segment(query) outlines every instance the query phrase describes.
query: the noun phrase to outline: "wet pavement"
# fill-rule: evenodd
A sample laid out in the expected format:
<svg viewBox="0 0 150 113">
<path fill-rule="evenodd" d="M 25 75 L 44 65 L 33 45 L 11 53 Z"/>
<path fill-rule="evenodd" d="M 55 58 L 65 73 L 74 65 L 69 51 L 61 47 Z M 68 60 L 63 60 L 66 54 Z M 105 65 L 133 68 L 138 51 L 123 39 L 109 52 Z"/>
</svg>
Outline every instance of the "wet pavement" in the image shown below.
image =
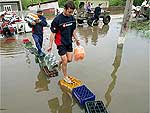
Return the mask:
<svg viewBox="0 0 150 113">
<path fill-rule="evenodd" d="M 149 113 L 149 52 L 149 48 L 150 40 L 144 37 L 144 35 L 134 30 L 131 30 L 127 33 L 125 42 L 123 48 L 117 48 L 117 40 L 120 32 L 122 19 L 121 17 L 114 15 L 109 25 L 104 25 L 101 22 L 98 27 L 88 27 L 88 25 L 78 26 L 78 35 L 81 41 L 81 45 L 85 48 L 86 54 L 86 58 L 82 61 L 76 62 L 74 61 L 68 65 L 69 70 L 68 71 L 69 74 L 74 76 L 82 81 L 96 96 L 96 100 L 102 100 L 106 106 L 109 113 Z M 31 35 L 31 32 L 23 35 L 18 35 L 16 39 L 1 39 L 0 49 L 1 67 L 1 104 L 0 111 L 3 113 L 85 113 L 84 109 L 79 106 L 79 105 L 70 93 L 60 88 L 58 81 L 63 77 L 61 71 L 58 76 L 53 78 L 47 79 L 47 78 L 42 70 L 40 70 L 39 65 L 35 63 L 35 57 L 24 49 L 22 42 L 23 39 L 27 37 L 33 42 Z M 50 33 L 49 28 L 45 28 L 44 41 L 43 47 L 44 49 L 48 48 L 49 42 L 49 35 Z M 55 55 L 58 55 L 55 44 L 52 51 Z"/>
</svg>

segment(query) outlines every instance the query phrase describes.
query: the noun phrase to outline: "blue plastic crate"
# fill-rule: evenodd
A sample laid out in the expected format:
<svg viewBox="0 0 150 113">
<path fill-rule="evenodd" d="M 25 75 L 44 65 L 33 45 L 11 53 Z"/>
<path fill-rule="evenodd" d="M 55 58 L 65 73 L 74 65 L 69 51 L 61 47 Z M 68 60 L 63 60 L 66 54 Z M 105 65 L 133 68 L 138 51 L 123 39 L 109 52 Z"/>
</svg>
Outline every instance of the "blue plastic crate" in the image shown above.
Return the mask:
<svg viewBox="0 0 150 113">
<path fill-rule="evenodd" d="M 88 101 L 94 101 L 95 99 L 95 95 L 84 85 L 80 86 L 75 88 L 73 88 L 72 92 L 73 96 L 77 99 L 80 104 L 81 105 L 85 105 L 85 102 Z"/>
<path fill-rule="evenodd" d="M 89 113 L 108 113 L 102 101 L 87 101 L 85 104 L 86 112 Z"/>
</svg>

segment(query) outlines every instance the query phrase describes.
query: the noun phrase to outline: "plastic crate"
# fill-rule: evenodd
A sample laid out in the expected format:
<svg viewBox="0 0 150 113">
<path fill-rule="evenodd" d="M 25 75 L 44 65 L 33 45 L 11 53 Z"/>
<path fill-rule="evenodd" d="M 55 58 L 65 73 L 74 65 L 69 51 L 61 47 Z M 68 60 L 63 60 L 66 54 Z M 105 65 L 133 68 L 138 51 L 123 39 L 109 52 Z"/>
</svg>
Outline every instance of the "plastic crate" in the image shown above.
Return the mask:
<svg viewBox="0 0 150 113">
<path fill-rule="evenodd" d="M 72 89 L 77 87 L 81 85 L 83 83 L 81 81 L 72 76 L 68 76 L 69 78 L 72 82 L 73 83 L 68 83 L 63 80 L 60 80 L 59 83 L 60 85 L 67 88 L 68 90 L 72 91 Z"/>
<path fill-rule="evenodd" d="M 72 91 L 73 96 L 77 99 L 80 104 L 81 105 L 85 105 L 85 102 L 88 101 L 94 101 L 95 100 L 95 96 L 85 85 L 81 85 L 83 86 L 80 86 L 76 88 L 75 87 Z"/>
<path fill-rule="evenodd" d="M 46 65 L 45 67 L 44 65 L 43 70 L 47 76 L 48 77 L 54 77 L 58 76 L 58 71 L 55 69 L 54 69 L 50 71 L 48 69 Z"/>
<path fill-rule="evenodd" d="M 42 59 L 43 58 L 36 58 L 39 60 L 37 60 L 39 64 L 40 68 L 44 69 L 42 68 L 47 67 L 45 63 Z M 49 71 L 50 71 L 50 70 L 49 69 Z M 51 69 L 51 71 L 52 71 L 52 70 Z"/>
<path fill-rule="evenodd" d="M 24 44 L 30 42 L 29 39 L 26 38 L 21 41 L 24 43 Z"/>
<path fill-rule="evenodd" d="M 24 47 L 28 49 L 29 48 L 33 48 L 33 44 L 29 41 L 29 42 L 24 43 Z"/>
<path fill-rule="evenodd" d="M 33 48 L 28 48 L 28 49 L 30 53 L 36 55 L 34 56 L 38 56 L 38 52 L 37 49 L 32 47 Z"/>
<path fill-rule="evenodd" d="M 88 113 L 108 113 L 102 101 L 87 101 L 86 103 L 85 101 L 85 105 L 86 111 Z"/>
</svg>

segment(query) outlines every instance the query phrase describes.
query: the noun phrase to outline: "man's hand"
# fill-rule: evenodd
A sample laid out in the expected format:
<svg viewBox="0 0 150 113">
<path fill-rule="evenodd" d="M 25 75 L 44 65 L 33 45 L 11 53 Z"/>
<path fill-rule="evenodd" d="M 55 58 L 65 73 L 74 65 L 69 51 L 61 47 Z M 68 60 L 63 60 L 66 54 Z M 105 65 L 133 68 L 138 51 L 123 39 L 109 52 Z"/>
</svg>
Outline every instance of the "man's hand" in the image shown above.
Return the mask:
<svg viewBox="0 0 150 113">
<path fill-rule="evenodd" d="M 36 23 L 40 23 L 42 21 L 38 19 L 35 20 Z"/>
<path fill-rule="evenodd" d="M 49 53 L 52 49 L 52 48 L 51 45 L 47 50 Z"/>
<path fill-rule="evenodd" d="M 79 46 L 80 45 L 80 41 L 78 40 L 76 40 L 76 45 Z"/>
<path fill-rule="evenodd" d="M 36 22 L 34 21 L 30 24 L 35 25 L 36 25 Z"/>
</svg>

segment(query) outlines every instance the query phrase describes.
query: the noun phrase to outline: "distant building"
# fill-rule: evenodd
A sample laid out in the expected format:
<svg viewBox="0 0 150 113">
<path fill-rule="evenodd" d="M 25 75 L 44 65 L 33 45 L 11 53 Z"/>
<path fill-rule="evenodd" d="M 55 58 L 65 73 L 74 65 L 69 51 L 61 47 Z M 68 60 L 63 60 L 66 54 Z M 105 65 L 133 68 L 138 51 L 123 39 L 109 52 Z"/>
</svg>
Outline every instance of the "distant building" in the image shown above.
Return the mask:
<svg viewBox="0 0 150 113">
<path fill-rule="evenodd" d="M 0 12 L 5 11 L 22 11 L 22 5 L 21 0 L 0 0 Z"/>
<path fill-rule="evenodd" d="M 50 0 L 52 1 L 45 2 L 34 4 L 28 6 L 28 9 L 32 12 L 38 11 L 37 10 L 38 8 L 42 9 L 44 14 L 47 18 L 50 18 L 56 15 L 57 8 L 58 10 L 59 8 L 58 1 L 56 0 Z"/>
<path fill-rule="evenodd" d="M 78 0 L 81 2 L 87 3 L 85 2 L 91 2 L 92 4 L 93 9 L 95 7 L 100 3 L 102 3 L 101 7 L 104 8 L 108 8 L 109 6 L 109 0 Z"/>
</svg>

